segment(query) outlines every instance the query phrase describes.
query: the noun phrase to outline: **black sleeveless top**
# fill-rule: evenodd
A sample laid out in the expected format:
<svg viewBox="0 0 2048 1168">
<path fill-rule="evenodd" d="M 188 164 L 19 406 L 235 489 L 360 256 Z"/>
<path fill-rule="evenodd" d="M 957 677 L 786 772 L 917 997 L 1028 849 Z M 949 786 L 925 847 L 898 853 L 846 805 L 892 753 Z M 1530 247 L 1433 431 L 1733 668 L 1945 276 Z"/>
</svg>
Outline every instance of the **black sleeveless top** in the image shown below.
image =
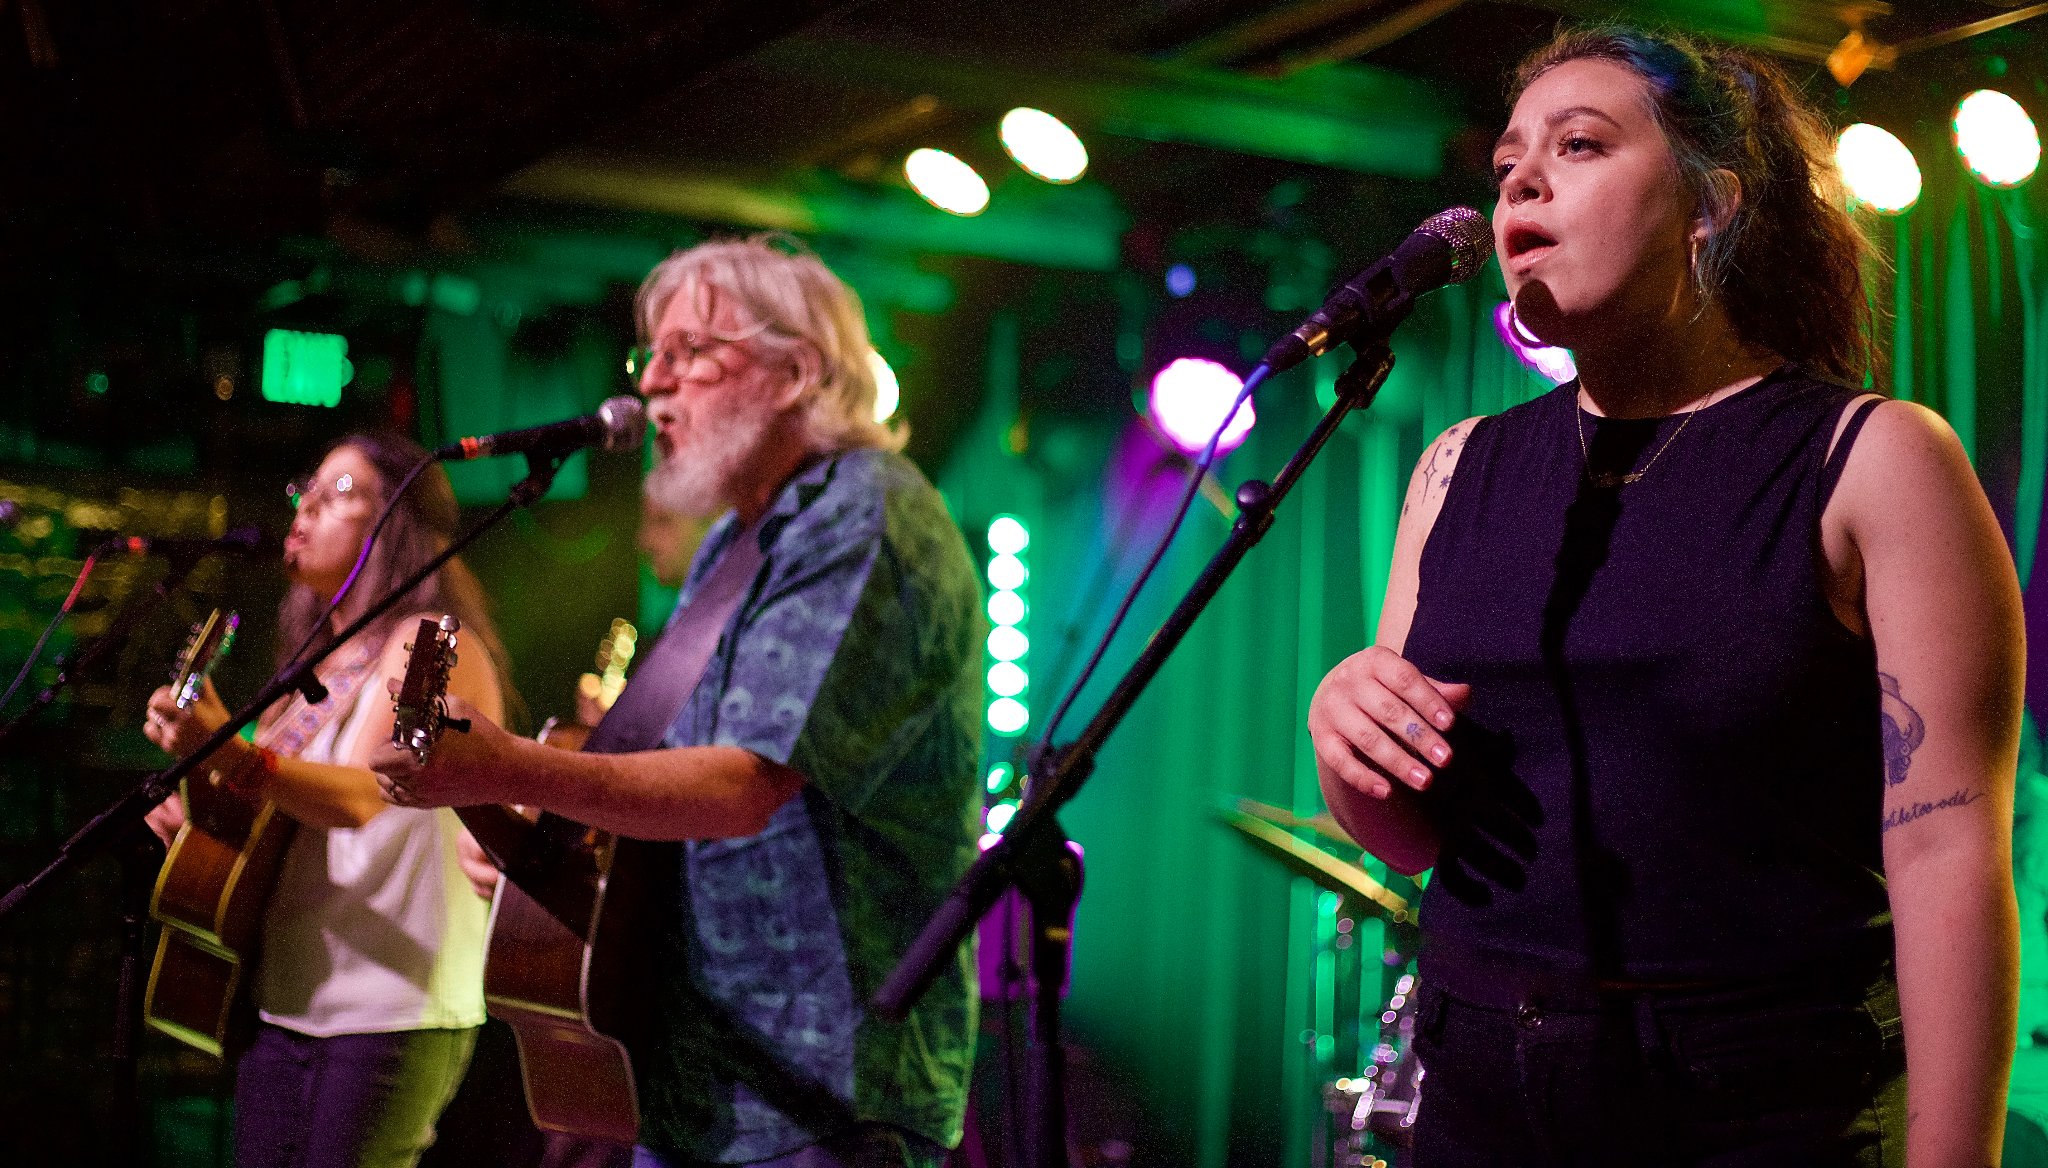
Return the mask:
<svg viewBox="0 0 2048 1168">
<path fill-rule="evenodd" d="M 1440 859 L 1421 906 L 1425 967 L 1461 953 L 1601 980 L 1743 980 L 1878 959 L 1891 950 L 1880 842 L 1883 765 L 1874 645 L 1841 626 L 1823 591 L 1820 516 L 1867 409 L 1859 408 L 1830 460 L 1827 447 L 1853 391 L 1786 368 L 1686 419 L 1609 420 L 1579 413 L 1575 383 L 1475 424 L 1421 558 L 1419 600 L 1404 655 L 1430 677 L 1473 684 L 1471 703 L 1450 736 L 1455 759 L 1424 797 L 1443 839 Z M 1594 470 L 1644 471 L 1639 481 L 1605 489 L 1591 482 L 1575 423 L 1582 423 Z"/>
</svg>

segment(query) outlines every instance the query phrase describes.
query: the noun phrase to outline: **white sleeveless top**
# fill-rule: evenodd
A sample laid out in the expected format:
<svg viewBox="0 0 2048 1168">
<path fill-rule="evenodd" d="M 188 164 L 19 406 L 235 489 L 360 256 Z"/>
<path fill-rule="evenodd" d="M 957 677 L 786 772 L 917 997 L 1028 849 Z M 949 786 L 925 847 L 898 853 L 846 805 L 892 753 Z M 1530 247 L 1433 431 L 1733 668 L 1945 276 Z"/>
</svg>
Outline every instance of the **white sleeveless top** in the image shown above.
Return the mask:
<svg viewBox="0 0 2048 1168">
<path fill-rule="evenodd" d="M 462 825 L 453 810 L 387 807 L 359 829 L 326 829 L 299 825 L 265 914 L 263 947 L 252 993 L 263 1021 L 315 1037 L 477 1026 L 485 1020 L 482 981 L 489 907 L 474 891 L 460 868 L 456 843 Z M 327 764 L 351 756 L 375 702 L 390 700 L 375 674 L 364 683 L 348 716 L 328 723 L 298 757 Z"/>
</svg>

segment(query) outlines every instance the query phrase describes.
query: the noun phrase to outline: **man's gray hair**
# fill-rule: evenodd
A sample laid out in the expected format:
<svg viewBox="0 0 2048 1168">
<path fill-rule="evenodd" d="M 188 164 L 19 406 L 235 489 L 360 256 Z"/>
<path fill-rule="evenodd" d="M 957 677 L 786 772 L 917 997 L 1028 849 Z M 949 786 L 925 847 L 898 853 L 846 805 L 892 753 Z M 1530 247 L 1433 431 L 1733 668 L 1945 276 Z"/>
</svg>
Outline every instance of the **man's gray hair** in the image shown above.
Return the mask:
<svg viewBox="0 0 2048 1168">
<path fill-rule="evenodd" d="M 800 241 L 783 233 L 763 233 L 747 237 L 715 240 L 675 252 L 650 271 L 636 296 L 636 318 L 641 339 L 650 341 L 675 295 L 689 295 L 709 313 L 711 291 L 733 298 L 748 333 L 769 360 L 808 347 L 819 358 L 803 397 L 810 443 L 819 452 L 867 447 L 899 450 L 908 436 L 903 428 L 875 421 L 877 392 L 870 339 L 858 296 Z"/>
</svg>

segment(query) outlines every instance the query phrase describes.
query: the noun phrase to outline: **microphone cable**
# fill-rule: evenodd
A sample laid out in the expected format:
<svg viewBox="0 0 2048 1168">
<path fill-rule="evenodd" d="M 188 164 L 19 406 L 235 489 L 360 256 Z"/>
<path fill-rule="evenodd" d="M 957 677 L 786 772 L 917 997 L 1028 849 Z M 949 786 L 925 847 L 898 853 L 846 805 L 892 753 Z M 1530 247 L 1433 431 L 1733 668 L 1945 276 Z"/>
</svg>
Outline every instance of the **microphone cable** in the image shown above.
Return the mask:
<svg viewBox="0 0 2048 1168">
<path fill-rule="evenodd" d="M 1236 398 L 1225 413 L 1190 472 L 1187 485 L 1175 512 L 1149 558 L 1126 593 L 1091 656 L 1058 706 L 1027 761 L 1027 765 L 1035 765 L 1037 759 L 1048 752 L 1060 724 L 1101 663 L 1126 618 L 1181 528 L 1213 462 L 1221 439 L 1238 412 L 1270 374 L 1270 368 L 1262 362 L 1245 380 Z"/>
<path fill-rule="evenodd" d="M 438 460 L 431 454 L 415 466 L 388 496 L 376 521 L 365 538 L 351 571 L 326 608 L 314 622 L 288 660 L 273 676 L 273 680 L 287 676 L 298 670 L 303 659 L 355 585 L 381 532 L 395 512 L 397 504 L 421 474 Z"/>
<path fill-rule="evenodd" d="M 53 634 L 77 602 L 89 577 L 97 564 L 102 548 L 95 548 L 86 557 L 69 593 L 50 622 L 44 629 L 4 695 L 0 695 L 0 710 L 4 710 L 14 698 L 40 658 Z"/>
<path fill-rule="evenodd" d="M 1173 460 L 1163 459 L 1148 472 L 1141 487 L 1132 493 L 1118 513 L 1115 528 L 1088 583 L 1077 595 L 1082 598 L 1108 595 L 1115 580 L 1121 577 L 1129 559 L 1139 524 L 1146 511 L 1144 495 L 1162 475 L 1184 465 L 1191 465 L 1192 460 L 1176 451 Z M 1088 619 L 1100 613 L 1101 605 L 1090 606 L 1084 615 L 1078 602 L 1070 611 L 1054 645 L 1058 655 L 1046 673 L 1049 693 L 1065 690 L 1080 639 Z"/>
</svg>

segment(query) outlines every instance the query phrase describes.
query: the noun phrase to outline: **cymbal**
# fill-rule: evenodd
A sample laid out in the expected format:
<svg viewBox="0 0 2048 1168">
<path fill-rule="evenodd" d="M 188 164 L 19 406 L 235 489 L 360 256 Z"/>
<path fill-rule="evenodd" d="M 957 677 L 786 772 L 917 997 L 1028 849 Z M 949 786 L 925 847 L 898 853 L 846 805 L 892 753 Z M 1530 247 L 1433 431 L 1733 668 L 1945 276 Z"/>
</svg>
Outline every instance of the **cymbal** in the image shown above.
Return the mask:
<svg viewBox="0 0 2048 1168">
<path fill-rule="evenodd" d="M 1257 815 L 1226 807 L 1216 811 L 1221 821 L 1240 832 L 1263 853 L 1276 860 L 1291 871 L 1347 899 L 1356 906 L 1399 925 L 1413 925 L 1415 908 L 1404 898 L 1371 877 L 1357 863 L 1340 858 Z"/>
<path fill-rule="evenodd" d="M 1234 802 L 1238 811 L 1279 827 L 1308 829 L 1327 841 L 1348 849 L 1355 849 L 1360 846 L 1343 828 L 1331 813 L 1325 812 L 1306 817 L 1300 816 L 1284 808 L 1245 797 L 1239 797 Z"/>
</svg>

